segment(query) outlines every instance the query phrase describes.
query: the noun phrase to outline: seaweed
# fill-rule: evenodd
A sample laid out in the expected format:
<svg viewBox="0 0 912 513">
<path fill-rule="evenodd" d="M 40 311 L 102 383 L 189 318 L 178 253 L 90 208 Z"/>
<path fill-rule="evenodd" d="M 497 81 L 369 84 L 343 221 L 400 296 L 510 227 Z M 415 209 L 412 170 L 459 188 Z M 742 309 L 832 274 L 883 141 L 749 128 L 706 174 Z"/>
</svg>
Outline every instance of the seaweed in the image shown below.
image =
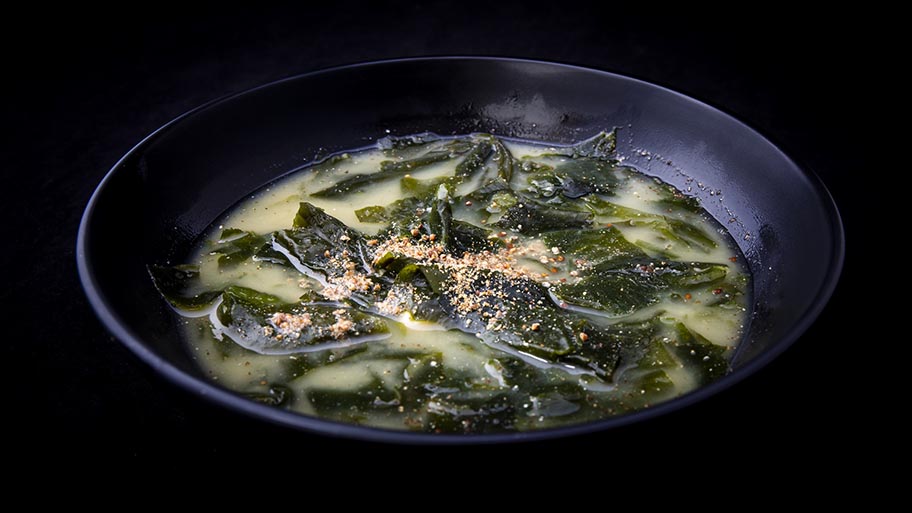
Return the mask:
<svg viewBox="0 0 912 513">
<path fill-rule="evenodd" d="M 449 139 L 430 134 L 382 138 L 378 143 L 386 158 L 375 172 L 350 176 L 312 195 L 316 198 L 340 198 L 397 178 L 403 197 L 387 205 L 370 205 L 354 211 L 360 222 L 374 224 L 379 234 L 369 237 L 309 202 L 301 202 L 289 228 L 263 234 L 228 227 L 204 248 L 216 258 L 220 272 L 248 262 L 296 269 L 307 289 L 294 302 L 237 284 L 207 291 L 195 266 L 149 266 L 149 272 L 162 296 L 179 311 L 202 311 L 213 306 L 212 331 L 233 354 L 296 355 L 282 363 L 281 373 L 290 383 L 263 381 L 244 395 L 267 406 L 298 408 L 302 401 L 323 417 L 359 423 L 391 422 L 421 431 L 471 434 L 521 430 L 560 425 L 575 419 L 597 418 L 650 405 L 673 395 L 680 366 L 693 372 L 697 383 L 707 384 L 728 372 L 727 348 L 716 345 L 658 306 L 661 301 L 702 300 L 702 308 L 743 308 L 748 279 L 721 263 L 677 260 L 673 252 L 684 248 L 710 253 L 718 242 L 699 225 L 700 202 L 657 179 L 652 187 L 658 197 L 643 211 L 625 206 L 613 198 L 632 174 L 616 157 L 616 134 L 612 131 L 542 154 L 540 160 L 514 157 L 502 140 L 487 133 Z M 408 318 L 473 335 L 482 343 L 460 349 L 483 359 L 486 374 L 460 367 L 432 348 L 369 343 L 410 325 Z M 349 387 L 322 382 L 297 388 L 309 374 L 339 365 L 357 370 L 363 380 Z M 528 245 L 515 258 L 536 263 L 526 269 L 468 264 L 475 256 L 512 255 L 514 245 Z M 327 288 L 353 273 L 369 284 L 342 295 L 330 295 Z M 410 174 L 442 162 L 451 162 L 449 174 L 421 178 Z M 330 170 L 352 157 L 339 153 L 312 167 Z M 656 237 L 648 241 L 628 240 L 624 233 L 640 233 L 644 227 Z M 414 245 L 415 252 L 394 250 L 398 244 Z M 423 258 L 422 251 L 442 257 Z"/>
<path fill-rule="evenodd" d="M 222 291 L 200 290 L 199 273 L 199 267 L 195 265 L 185 265 L 169 266 L 149 265 L 147 269 L 159 293 L 174 307 L 183 310 L 191 311 L 203 309 L 212 304 L 220 295 Z"/>
<path fill-rule="evenodd" d="M 388 334 L 388 327 L 382 319 L 360 310 L 327 303 L 308 303 L 288 304 L 273 296 L 249 289 L 234 286 L 224 289 L 221 302 L 216 310 L 216 315 L 223 328 L 223 332 L 240 346 L 260 354 L 292 354 L 298 352 L 311 351 L 341 344 L 350 344 Z M 337 328 L 343 322 L 347 324 L 345 329 Z"/>
<path fill-rule="evenodd" d="M 330 198 L 342 196 L 355 192 L 362 192 L 369 186 L 410 173 L 425 167 L 459 157 L 466 154 L 476 146 L 464 140 L 457 139 L 444 144 L 439 148 L 433 149 L 422 155 L 402 160 L 389 160 L 381 162 L 379 171 L 354 175 L 331 186 L 311 194 L 311 196 L 319 198 Z"/>
</svg>

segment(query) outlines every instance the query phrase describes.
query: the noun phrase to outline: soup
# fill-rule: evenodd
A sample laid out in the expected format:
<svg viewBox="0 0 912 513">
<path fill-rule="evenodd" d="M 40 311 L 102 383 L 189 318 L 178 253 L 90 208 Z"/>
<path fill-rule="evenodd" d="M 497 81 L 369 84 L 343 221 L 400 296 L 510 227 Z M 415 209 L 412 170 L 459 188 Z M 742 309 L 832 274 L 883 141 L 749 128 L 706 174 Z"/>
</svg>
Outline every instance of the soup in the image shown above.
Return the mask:
<svg viewBox="0 0 912 513">
<path fill-rule="evenodd" d="M 570 146 L 548 145 L 481 134 L 444 138 L 429 134 L 384 138 L 374 147 L 340 154 L 286 176 L 236 205 L 205 234 L 184 266 L 149 266 L 155 285 L 180 316 L 189 350 L 210 379 L 255 401 L 307 415 L 380 428 L 445 433 L 484 433 L 534 430 L 591 421 L 649 407 L 693 390 L 725 375 L 748 316 L 749 275 L 729 234 L 693 199 L 667 183 L 622 164 L 615 151 L 615 134 L 605 132 Z"/>
</svg>

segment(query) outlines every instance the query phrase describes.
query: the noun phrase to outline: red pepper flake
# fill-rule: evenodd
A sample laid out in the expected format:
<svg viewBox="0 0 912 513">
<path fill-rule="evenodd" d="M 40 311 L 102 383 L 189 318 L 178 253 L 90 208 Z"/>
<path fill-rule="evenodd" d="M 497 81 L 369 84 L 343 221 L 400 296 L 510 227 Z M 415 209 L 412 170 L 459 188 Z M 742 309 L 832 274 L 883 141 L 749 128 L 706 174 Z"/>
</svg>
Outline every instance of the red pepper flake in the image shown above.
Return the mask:
<svg viewBox="0 0 912 513">
<path fill-rule="evenodd" d="M 550 269 L 551 273 L 557 273 L 558 271 L 559 270 L 555 267 L 553 267 Z"/>
<path fill-rule="evenodd" d="M 611 227 L 613 226 L 613 223 L 606 223 L 605 226 L 610 228 Z"/>
<path fill-rule="evenodd" d="M 692 295 L 690 293 L 686 293 L 684 296 L 685 301 L 686 300 L 688 300 L 692 299 Z"/>
<path fill-rule="evenodd" d="M 712 294 L 718 295 L 722 293 L 723 291 L 723 289 L 719 288 L 717 288 L 712 291 L 714 293 Z"/>
<path fill-rule="evenodd" d="M 737 257 L 735 256 L 733 256 L 728 259 L 732 262 L 736 262 L 737 261 Z"/>
<path fill-rule="evenodd" d="M 579 335 L 580 340 L 584 342 L 586 342 L 589 338 L 588 334 L 584 332 L 581 332 Z"/>
</svg>

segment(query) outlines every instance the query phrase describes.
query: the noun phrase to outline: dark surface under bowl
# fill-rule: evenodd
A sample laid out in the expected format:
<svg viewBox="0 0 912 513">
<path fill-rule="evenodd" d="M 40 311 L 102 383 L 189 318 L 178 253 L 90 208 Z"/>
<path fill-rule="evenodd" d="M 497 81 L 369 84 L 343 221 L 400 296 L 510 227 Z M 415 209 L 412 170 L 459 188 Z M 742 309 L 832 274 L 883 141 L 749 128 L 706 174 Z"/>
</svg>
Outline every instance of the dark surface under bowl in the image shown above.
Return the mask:
<svg viewBox="0 0 912 513">
<path fill-rule="evenodd" d="M 836 285 L 844 255 L 842 228 L 836 208 L 822 184 L 755 131 L 714 108 L 661 87 L 606 72 L 544 62 L 477 58 L 435 58 L 379 62 L 338 68 L 288 79 L 208 104 L 177 119 L 144 140 L 115 165 L 89 202 L 81 225 L 77 247 L 79 273 L 90 302 L 107 328 L 152 367 L 188 390 L 245 413 L 283 424 L 330 434 L 391 441 L 448 443 L 536 439 L 604 429 L 634 422 L 685 406 L 728 387 L 766 364 L 798 338 L 817 317 Z M 255 189 L 311 161 L 316 156 L 366 145 L 389 133 L 401 135 L 426 131 L 447 134 L 482 132 L 552 142 L 572 142 L 611 127 L 620 127 L 618 151 L 636 166 L 700 197 L 708 211 L 731 231 L 748 260 L 754 279 L 754 314 L 749 331 L 734 360 L 732 373 L 707 387 L 649 409 L 619 417 L 560 429 L 501 435 L 447 436 L 381 430 L 321 420 L 253 403 L 208 381 L 184 349 L 174 315 L 153 287 L 144 267 L 150 263 L 180 263 L 197 238 L 216 217 Z M 143 234 L 139 244 L 118 245 L 128 232 Z"/>
</svg>

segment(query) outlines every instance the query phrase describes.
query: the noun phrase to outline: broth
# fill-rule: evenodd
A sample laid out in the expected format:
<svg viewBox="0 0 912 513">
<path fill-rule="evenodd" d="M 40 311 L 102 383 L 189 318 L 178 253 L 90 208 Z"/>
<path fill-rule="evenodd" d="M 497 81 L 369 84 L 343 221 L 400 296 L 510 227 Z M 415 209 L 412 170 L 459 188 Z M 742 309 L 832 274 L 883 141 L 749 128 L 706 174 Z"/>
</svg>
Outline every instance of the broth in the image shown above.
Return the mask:
<svg viewBox="0 0 912 513">
<path fill-rule="evenodd" d="M 282 178 L 233 207 L 202 239 L 187 266 L 149 267 L 159 289 L 182 316 L 188 347 L 203 370 L 221 385 L 255 400 L 304 414 L 381 428 L 453 433 L 521 431 L 586 422 L 647 407 L 688 392 L 723 376 L 746 323 L 750 281 L 739 251 L 725 230 L 692 199 L 668 184 L 621 164 L 614 153 L 614 133 L 603 133 L 572 146 L 551 146 L 478 134 L 447 139 L 428 134 L 381 140 L 376 147 L 340 154 Z"/>
</svg>

